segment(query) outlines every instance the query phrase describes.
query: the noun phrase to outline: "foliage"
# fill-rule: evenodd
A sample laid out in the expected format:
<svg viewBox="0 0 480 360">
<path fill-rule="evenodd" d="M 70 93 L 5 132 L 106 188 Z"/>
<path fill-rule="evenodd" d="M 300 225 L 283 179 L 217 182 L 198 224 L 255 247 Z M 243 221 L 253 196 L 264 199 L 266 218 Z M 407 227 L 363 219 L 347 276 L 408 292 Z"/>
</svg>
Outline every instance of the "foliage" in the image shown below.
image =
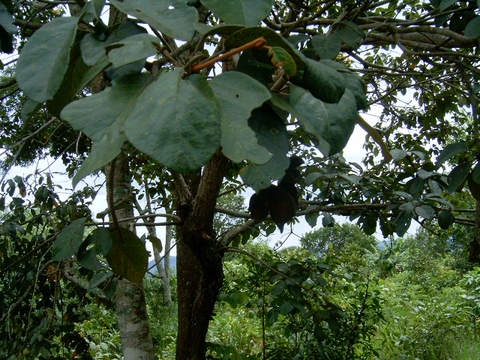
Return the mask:
<svg viewBox="0 0 480 360">
<path fill-rule="evenodd" d="M 113 174 L 107 181 L 111 224 L 93 220 L 90 206 L 97 190 L 87 187 L 62 200 L 52 179 L 43 175 L 3 180 L 0 210 L 5 212 L 0 231 L 0 272 L 14 289 L 5 296 L 3 324 L 21 314 L 32 314 L 6 335 L 24 341 L 10 343 L 8 351 L 21 352 L 27 340 L 38 341 L 34 351 L 43 351 L 45 339 L 59 339 L 64 324 L 56 325 L 57 307 L 87 291 L 107 301 L 113 296 L 118 275 L 142 285 L 148 261 L 143 241 L 134 232 L 121 228 L 115 213 L 136 207 L 139 214 L 126 220 L 131 225 L 142 218 L 150 228 L 158 215 L 167 217 L 178 226 L 177 236 L 193 253 L 184 270 L 196 275 L 178 286 L 203 281 L 210 270 L 216 271 L 216 290 L 205 289 L 214 302 L 222 280 L 222 257 L 225 252 L 272 228 L 270 221 L 257 225 L 237 202 L 229 202 L 230 210 L 214 204 L 219 190 L 243 189 L 246 185 L 259 192 L 283 177 L 293 152 L 304 159 L 300 212 L 314 226 L 321 215 L 324 227 L 334 224 L 332 214 L 347 216 L 369 235 L 380 229 L 384 236 L 405 235 L 413 219 L 456 236 L 440 239 L 436 247 L 428 243 L 431 237 L 418 237 L 419 248 L 444 254 L 455 265 L 467 248 L 468 231 L 453 233 L 461 225 L 475 226 L 474 216 L 464 217 L 463 203 L 457 199 L 466 194 L 478 201 L 480 178 L 478 128 L 479 63 L 478 50 L 479 19 L 477 2 L 449 1 L 376 2 L 282 1 L 205 1 L 98 0 L 70 3 L 0 1 L 0 50 L 15 54 L 12 63 L 2 59 L 1 118 L 2 167 L 8 171 L 15 163 L 27 165 L 45 156 L 62 157 L 76 186 L 91 173 L 102 171 Z M 358 243 L 336 239 L 308 246 L 311 251 L 297 250 L 265 254 L 266 269 L 252 261 L 247 265 L 250 284 L 241 283 L 242 292 L 258 302 L 250 305 L 265 317 L 263 322 L 282 334 L 284 340 L 270 343 L 269 351 L 276 356 L 334 354 L 367 356 L 376 350 L 369 341 L 382 311 L 370 261 L 374 253 L 370 238 L 357 235 Z M 394 276 L 415 291 L 411 304 L 420 315 L 416 319 L 436 340 L 443 334 L 430 332 L 436 326 L 443 331 L 443 319 L 421 312 L 423 304 L 435 305 L 427 295 L 433 282 L 440 297 L 459 300 L 445 289 L 457 279 L 447 264 L 413 249 L 408 239 L 381 252 L 379 272 L 385 284 Z M 341 154 L 357 123 L 368 132 L 364 164 L 348 162 Z M 112 199 L 121 192 L 113 180 L 123 168 L 114 164 L 119 155 L 127 156 L 129 169 L 119 177 L 138 181 L 127 186 L 135 197 L 115 203 Z M 479 236 L 473 236 L 468 259 L 480 261 Z M 359 110 L 377 113 L 378 121 L 373 127 L 359 115 Z M 317 347 L 303 347 L 296 336 L 313 340 Z M 434 351 L 416 342 L 420 357 Z M 63 277 L 50 281 L 50 265 Z M 214 212 L 225 213 L 228 217 L 214 223 Z M 172 323 L 159 326 L 170 336 Z M 75 346 L 86 346 L 86 340 L 76 339 Z M 329 230 L 308 235 L 324 237 Z M 437 309 L 451 311 L 442 301 Z M 141 210 L 140 199 L 146 199 L 146 208 Z M 455 250 L 444 250 L 453 241 Z M 463 314 L 454 320 L 463 325 Z M 258 355 L 256 342 L 251 354 Z M 107 8 L 112 21 L 106 23 Z"/>
</svg>

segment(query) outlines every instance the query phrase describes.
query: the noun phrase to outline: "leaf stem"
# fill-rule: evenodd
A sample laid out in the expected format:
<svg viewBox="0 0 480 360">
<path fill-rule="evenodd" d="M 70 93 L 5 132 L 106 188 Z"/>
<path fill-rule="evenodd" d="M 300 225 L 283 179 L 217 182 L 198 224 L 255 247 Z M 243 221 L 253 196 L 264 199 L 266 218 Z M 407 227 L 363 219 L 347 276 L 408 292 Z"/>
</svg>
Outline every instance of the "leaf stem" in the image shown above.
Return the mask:
<svg viewBox="0 0 480 360">
<path fill-rule="evenodd" d="M 213 65 L 217 62 L 221 61 L 243 51 L 255 48 L 261 48 L 265 46 L 266 40 L 262 37 L 260 37 L 239 47 L 226 52 L 222 54 L 217 57 L 207 60 L 204 62 L 196 65 L 192 67 L 192 72 L 198 72 L 201 70 Z"/>
</svg>

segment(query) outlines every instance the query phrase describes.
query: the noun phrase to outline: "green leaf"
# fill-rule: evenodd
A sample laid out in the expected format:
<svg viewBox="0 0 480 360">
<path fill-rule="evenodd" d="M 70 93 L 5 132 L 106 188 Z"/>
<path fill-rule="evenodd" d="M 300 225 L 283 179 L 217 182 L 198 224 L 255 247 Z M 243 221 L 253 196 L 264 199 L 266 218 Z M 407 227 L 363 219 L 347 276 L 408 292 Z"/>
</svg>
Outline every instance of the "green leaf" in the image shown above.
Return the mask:
<svg viewBox="0 0 480 360">
<path fill-rule="evenodd" d="M 160 43 L 158 38 L 149 34 L 139 34 L 128 37 L 125 39 L 107 46 L 112 49 L 108 53 L 108 57 L 112 64 L 112 68 L 118 68 L 131 63 L 134 63 L 140 60 L 146 60 L 147 57 L 157 54 L 158 50 L 160 47 Z"/>
<path fill-rule="evenodd" d="M 450 7 L 450 6 L 454 4 L 459 0 L 441 0 L 441 2 L 439 8 L 440 11 L 443 11 Z"/>
<path fill-rule="evenodd" d="M 480 16 L 477 16 L 471 20 L 467 25 L 464 31 L 464 35 L 468 37 L 475 38 L 479 36 L 480 36 Z"/>
<path fill-rule="evenodd" d="M 132 21 L 125 21 L 118 26 L 112 33 L 99 35 L 94 33 L 85 35 L 80 42 L 80 49 L 85 63 L 89 66 L 91 66 L 95 64 L 107 55 L 106 48 L 109 45 L 115 42 L 120 42 L 124 39 L 137 35 L 143 34 L 147 34 L 146 29 L 136 24 Z"/>
<path fill-rule="evenodd" d="M 102 272 L 94 274 L 89 283 L 88 291 L 90 291 L 97 287 L 104 282 L 113 276 L 113 273 L 109 271 L 105 272 Z"/>
<path fill-rule="evenodd" d="M 471 169 L 471 165 L 468 161 L 460 164 L 453 169 L 448 176 L 448 192 L 459 191 L 463 188 Z"/>
<path fill-rule="evenodd" d="M 85 226 L 86 218 L 81 218 L 74 221 L 65 228 L 58 236 L 53 245 L 52 252 L 53 258 L 57 261 L 63 261 L 68 259 L 77 253 L 83 240 L 84 230 Z"/>
<path fill-rule="evenodd" d="M 117 274 L 133 282 L 141 282 L 147 270 L 148 264 L 148 253 L 143 242 L 134 233 L 127 229 L 123 228 L 119 228 L 117 229 L 111 229 L 110 231 L 112 242 L 112 247 L 106 258 L 113 271 Z"/>
<path fill-rule="evenodd" d="M 283 69 L 287 77 L 293 77 L 297 72 L 296 63 L 286 50 L 281 47 L 274 46 L 269 49 L 268 54 L 272 59 L 272 62 L 277 69 Z"/>
<path fill-rule="evenodd" d="M 223 0 L 201 0 L 202 4 L 212 11 L 215 15 L 227 23 L 234 24 L 240 24 L 248 26 L 255 26 L 268 15 L 272 8 L 273 4 L 273 0 L 231 0 L 227 1 Z"/>
<path fill-rule="evenodd" d="M 455 143 L 447 145 L 441 152 L 437 158 L 436 163 L 437 167 L 441 165 L 446 161 L 459 154 L 466 152 L 468 149 L 465 143 L 463 142 L 458 142 L 460 143 Z"/>
<path fill-rule="evenodd" d="M 393 149 L 389 151 L 395 161 L 397 161 L 397 162 L 405 158 L 408 154 L 409 153 L 405 150 L 401 149 Z"/>
<path fill-rule="evenodd" d="M 330 214 L 328 213 L 324 213 L 323 215 L 322 222 L 322 226 L 325 227 L 331 227 L 335 225 L 335 221 L 334 217 Z"/>
<path fill-rule="evenodd" d="M 109 229 L 101 227 L 94 229 L 90 235 L 91 239 L 91 243 L 95 246 L 97 254 L 107 255 L 110 251 L 112 247 L 112 241 Z"/>
<path fill-rule="evenodd" d="M 8 53 L 12 53 L 14 49 L 13 46 L 13 35 L 18 31 L 17 27 L 13 23 L 15 19 L 10 13 L 7 8 L 4 4 L 0 4 L 0 48 L 1 52 Z"/>
<path fill-rule="evenodd" d="M 133 16 L 140 20 L 144 21 L 157 30 L 177 39 L 184 40 L 190 40 L 194 33 L 195 29 L 194 25 L 198 22 L 198 15 L 197 10 L 193 7 L 188 5 L 186 0 L 179 0 L 175 1 L 165 0 L 126 0 L 122 1 L 116 0 L 111 0 L 109 2 L 122 12 Z"/>
<path fill-rule="evenodd" d="M 332 67 L 327 65 L 326 60 L 318 62 L 307 58 L 304 60 L 306 67 L 303 76 L 299 79 L 292 79 L 292 82 L 310 91 L 315 98 L 328 103 L 335 103 L 339 102 L 345 92 L 346 86 L 344 77 L 338 71 L 332 70 Z"/>
<path fill-rule="evenodd" d="M 322 59 L 334 59 L 338 54 L 341 50 L 342 42 L 340 36 L 337 34 L 333 33 L 328 37 L 323 34 L 312 36 L 311 44 L 314 50 L 318 55 Z"/>
<path fill-rule="evenodd" d="M 138 149 L 164 165 L 178 172 L 185 173 L 196 170 L 207 163 L 220 146 L 221 134 L 221 126 L 220 115 L 215 99 L 206 79 L 198 75 L 195 85 L 191 82 L 182 79 L 183 69 L 178 68 L 173 71 L 165 72 L 155 81 L 147 87 L 134 104 L 125 124 L 125 134 L 129 141 Z"/>
<path fill-rule="evenodd" d="M 339 22 L 334 25 L 333 33 L 338 35 L 343 43 L 347 44 L 352 50 L 356 49 L 361 46 L 365 37 L 365 32 L 356 24 L 350 21 L 343 20 Z"/>
<path fill-rule="evenodd" d="M 83 81 L 89 69 L 83 61 L 82 57 L 78 56 L 76 59 L 72 59 L 69 65 L 66 73 L 63 79 L 63 81 L 53 99 L 47 101 L 47 108 L 52 114 L 58 117 L 65 106 L 73 100 L 76 95 L 88 84 Z"/>
<path fill-rule="evenodd" d="M 93 142 L 92 150 L 89 157 L 85 160 L 80 169 L 75 175 L 73 181 L 74 187 L 84 177 L 92 172 L 97 170 L 115 158 L 120 152 L 121 147 L 126 140 L 123 131 L 123 127 L 126 116 L 132 108 L 134 100 L 144 89 L 146 83 L 152 79 L 150 75 L 142 74 L 143 75 L 129 76 L 121 78 L 113 82 L 112 86 L 101 92 L 74 102 L 65 107 L 61 113 L 61 118 L 66 121 L 75 129 L 81 131 L 91 138 Z"/>
<path fill-rule="evenodd" d="M 240 57 L 235 70 L 241 72 L 250 76 L 260 82 L 266 86 L 272 82 L 272 76 L 275 69 L 271 63 L 265 63 L 257 61 L 251 50 L 247 50 L 249 51 L 244 51 Z"/>
<path fill-rule="evenodd" d="M 256 191 L 266 188 L 275 180 L 282 178 L 285 174 L 285 170 L 289 167 L 290 161 L 287 156 L 289 145 L 288 136 L 284 122 L 269 105 L 265 105 L 252 111 L 252 114 L 249 120 L 249 125 L 255 132 L 259 145 L 267 149 L 273 155 L 269 162 L 262 165 L 249 164 L 245 168 L 241 169 L 240 174 L 245 183 L 252 187 Z"/>
<path fill-rule="evenodd" d="M 260 106 L 266 101 L 270 99 L 271 95 L 267 88 L 249 76 L 238 72 L 228 72 L 218 76 L 213 79 L 209 83 L 217 99 L 222 116 L 221 129 L 222 136 L 221 141 L 222 150 L 223 154 L 234 162 L 240 162 L 246 159 L 256 164 L 263 164 L 270 160 L 272 154 L 263 147 L 258 144 L 255 133 L 248 125 L 248 119 L 250 118 L 252 110 Z"/>
<path fill-rule="evenodd" d="M 428 205 L 423 205 L 415 207 L 415 212 L 417 215 L 426 219 L 431 219 L 435 216 L 435 212 L 434 208 Z"/>
<path fill-rule="evenodd" d="M 438 214 L 438 223 L 440 228 L 445 230 L 449 228 L 455 221 L 455 216 L 453 215 L 451 211 L 444 210 L 440 210 Z"/>
<path fill-rule="evenodd" d="M 479 184 L 480 184 L 480 162 L 476 164 L 472 172 L 472 177 L 475 182 Z"/>
<path fill-rule="evenodd" d="M 290 104 L 292 108 L 292 114 L 298 119 L 300 124 L 305 131 L 315 136 L 317 143 L 317 148 L 326 156 L 330 156 L 339 152 L 345 147 L 355 127 L 357 114 L 357 107 L 355 99 L 350 90 L 346 90 L 344 95 L 338 104 L 330 104 L 324 103 L 312 96 L 311 93 L 300 87 L 292 85 L 290 91 Z"/>
<path fill-rule="evenodd" d="M 62 83 L 70 61 L 70 51 L 75 39 L 78 19 L 73 17 L 63 17 L 54 19 L 37 30 L 27 42 L 23 48 L 17 63 L 16 74 L 16 78 L 19 86 L 29 98 L 37 102 L 42 103 L 53 98 L 59 89 Z"/>
<path fill-rule="evenodd" d="M 298 52 L 288 40 L 284 38 L 278 33 L 266 27 L 248 27 L 237 31 L 227 38 L 225 42 L 225 49 L 231 49 L 236 48 L 256 39 L 262 37 L 266 40 L 269 47 L 279 47 L 285 49 L 296 63 L 297 70 L 302 70 L 306 67 L 304 63 L 305 57 L 299 52 Z M 268 56 L 268 48 L 262 49 L 255 49 L 254 54 L 257 60 L 267 64 L 271 64 L 271 57 Z"/>
</svg>

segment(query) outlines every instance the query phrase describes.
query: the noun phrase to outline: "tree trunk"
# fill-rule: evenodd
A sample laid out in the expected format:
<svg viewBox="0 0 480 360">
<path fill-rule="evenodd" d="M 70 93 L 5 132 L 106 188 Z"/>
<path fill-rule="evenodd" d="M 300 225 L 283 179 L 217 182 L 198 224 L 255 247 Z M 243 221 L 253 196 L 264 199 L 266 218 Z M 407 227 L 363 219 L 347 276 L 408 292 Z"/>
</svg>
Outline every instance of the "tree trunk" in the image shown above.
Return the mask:
<svg viewBox="0 0 480 360">
<path fill-rule="evenodd" d="M 206 349 L 205 340 L 210 319 L 213 315 L 214 306 L 223 283 L 222 255 L 218 250 L 218 244 L 213 227 L 213 221 L 216 201 L 228 161 L 223 155 L 217 154 L 206 166 L 194 199 L 189 203 L 180 205 L 179 213 L 184 221 L 178 230 L 179 238 L 177 253 L 178 331 L 176 349 L 176 360 L 196 360 L 205 359 L 205 353 Z"/>
<path fill-rule="evenodd" d="M 172 236 L 172 230 L 171 226 L 167 226 L 165 230 L 166 231 L 164 251 L 165 253 L 163 261 L 164 261 L 164 271 L 165 275 L 163 292 L 164 304 L 169 307 L 172 305 L 171 286 L 171 276 L 170 259 L 170 255 Z"/>
<path fill-rule="evenodd" d="M 116 309 L 118 324 L 122 342 L 123 355 L 125 360 L 146 360 L 155 359 L 155 352 L 150 331 L 146 306 L 145 295 L 143 289 L 143 283 L 134 283 L 122 278 L 118 283 L 114 300 Z M 126 155 L 122 153 L 110 165 L 106 167 L 107 187 L 107 195 L 109 207 L 111 212 L 115 211 L 115 217 L 111 216 L 113 222 L 128 218 L 132 218 L 133 214 L 133 194 L 131 188 L 131 179 L 129 169 L 129 163 Z M 131 227 L 131 224 L 127 222 L 117 222 L 115 226 Z"/>
</svg>

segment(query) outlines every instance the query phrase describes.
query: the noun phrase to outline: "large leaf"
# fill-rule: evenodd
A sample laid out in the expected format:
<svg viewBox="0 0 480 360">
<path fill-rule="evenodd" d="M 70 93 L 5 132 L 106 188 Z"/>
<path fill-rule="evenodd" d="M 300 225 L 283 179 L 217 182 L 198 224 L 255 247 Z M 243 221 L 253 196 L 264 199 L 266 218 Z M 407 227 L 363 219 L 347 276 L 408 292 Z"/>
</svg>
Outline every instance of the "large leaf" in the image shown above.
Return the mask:
<svg viewBox="0 0 480 360">
<path fill-rule="evenodd" d="M 63 81 L 64 76 L 67 71 L 70 59 L 70 51 L 75 39 L 78 19 L 73 17 L 64 17 L 55 19 L 38 29 L 27 42 L 23 48 L 17 63 L 16 74 L 16 78 L 19 86 L 29 98 L 37 102 L 42 103 L 53 98 L 59 89 Z"/>
<path fill-rule="evenodd" d="M 131 21 L 126 21 L 115 27 L 111 33 L 102 33 L 98 34 L 94 33 L 85 35 L 80 42 L 81 53 L 85 63 L 90 66 L 95 64 L 107 55 L 106 48 L 109 45 L 115 42 L 120 42 L 125 39 L 142 34 L 147 34 L 147 30 Z"/>
<path fill-rule="evenodd" d="M 246 74 L 252 77 L 263 84 L 267 86 L 272 83 L 272 76 L 275 69 L 271 63 L 265 63 L 257 61 L 251 50 L 242 52 L 237 64 L 236 70 Z"/>
<path fill-rule="evenodd" d="M 215 99 L 206 79 L 198 77 L 195 85 L 182 79 L 183 69 L 179 68 L 172 71 L 164 73 L 156 81 L 149 85 L 135 103 L 132 111 L 128 116 L 125 126 L 125 133 L 130 142 L 138 149 L 164 165 L 182 173 L 197 170 L 207 162 L 220 146 L 221 134 L 220 114 Z"/>
<path fill-rule="evenodd" d="M 337 103 L 342 97 L 345 91 L 346 87 L 345 79 L 340 72 L 333 70 L 331 66 L 329 66 L 331 62 L 324 60 L 319 62 L 306 58 L 304 61 L 306 67 L 302 77 L 292 80 L 295 84 L 299 85 L 310 91 L 317 99 L 330 103 Z"/>
<path fill-rule="evenodd" d="M 89 69 L 83 61 L 82 57 L 78 56 L 77 58 L 70 62 L 66 73 L 59 89 L 52 100 L 47 100 L 47 108 L 52 114 L 58 117 L 61 111 L 67 104 L 71 102 L 79 91 L 88 84 L 83 81 L 84 77 L 88 73 Z M 102 71 L 104 67 L 97 70 Z M 92 77 L 87 80 L 92 80 Z M 95 77 L 97 74 L 94 74 Z"/>
<path fill-rule="evenodd" d="M 97 170 L 115 158 L 119 153 L 121 147 L 126 140 L 123 134 L 123 124 L 128 113 L 131 109 L 135 99 L 144 89 L 145 84 L 151 79 L 151 76 L 145 74 L 134 76 L 127 76 L 113 82 L 113 85 L 100 93 L 91 96 L 74 102 L 65 107 L 61 113 L 61 118 L 66 121 L 75 129 L 81 131 L 91 138 L 93 142 L 92 151 L 88 159 L 84 163 L 73 179 L 74 186 L 85 176 L 92 172 Z"/>
<path fill-rule="evenodd" d="M 195 29 L 194 25 L 198 22 L 198 14 L 195 8 L 188 5 L 186 0 L 178 0 L 174 1 L 168 0 L 126 0 L 122 1 L 116 0 L 110 0 L 111 4 L 124 13 L 132 15 L 138 19 L 146 22 L 154 28 L 174 38 L 184 40 L 190 40 L 194 33 Z"/>
<path fill-rule="evenodd" d="M 343 43 L 347 44 L 352 50 L 357 49 L 362 43 L 366 35 L 362 28 L 361 28 L 356 24 L 350 21 L 345 20 L 334 24 L 334 28 L 333 33 L 339 36 Z"/>
<path fill-rule="evenodd" d="M 471 164 L 468 162 L 463 162 L 458 165 L 452 170 L 448 176 L 448 192 L 461 191 L 464 185 L 471 170 Z"/>
<path fill-rule="evenodd" d="M 74 221 L 65 228 L 58 236 L 53 245 L 52 251 L 52 255 L 55 260 L 60 261 L 66 260 L 77 253 L 83 240 L 83 236 L 85 227 L 86 218 L 81 218 Z"/>
<path fill-rule="evenodd" d="M 141 282 L 148 268 L 148 253 L 142 240 L 135 234 L 129 230 L 124 228 L 120 228 L 116 229 L 111 229 L 110 233 L 112 241 L 112 247 L 110 251 L 106 256 L 108 263 L 116 274 L 121 276 L 133 282 Z"/>
<path fill-rule="evenodd" d="M 290 161 L 287 156 L 289 148 L 288 136 L 285 124 L 281 118 L 268 105 L 264 105 L 260 108 L 253 110 L 249 121 L 249 125 L 255 132 L 259 144 L 267 149 L 273 156 L 267 163 L 260 165 L 250 164 L 241 170 L 241 176 L 244 181 L 256 191 L 266 188 L 275 180 L 282 178 L 285 174 L 285 170 L 289 167 Z"/>
<path fill-rule="evenodd" d="M 13 48 L 13 35 L 17 32 L 17 28 L 13 25 L 14 19 L 4 4 L 0 4 L 0 48 L 1 52 L 8 53 L 12 53 L 14 49 Z"/>
<path fill-rule="evenodd" d="M 295 62 L 297 70 L 303 70 L 305 67 L 305 57 L 294 48 L 293 45 L 284 38 L 278 33 L 266 27 L 249 27 L 237 31 L 227 38 L 225 42 L 225 48 L 228 49 L 236 48 L 261 37 L 265 39 L 267 47 L 280 47 L 287 51 L 288 53 Z M 256 49 L 254 53 L 258 61 L 266 63 L 271 63 L 271 58 L 268 54 L 268 48 Z"/>
<path fill-rule="evenodd" d="M 221 143 L 223 154 L 234 162 L 239 162 L 246 159 L 256 164 L 264 164 L 273 156 L 263 147 L 258 145 L 255 133 L 248 125 L 248 120 L 253 109 L 260 107 L 263 103 L 271 98 L 271 95 L 267 88 L 249 76 L 238 72 L 228 72 L 216 77 L 209 83 L 217 99 L 222 116 L 221 127 L 222 134 Z"/>
<path fill-rule="evenodd" d="M 146 58 L 157 53 L 160 46 L 159 39 L 153 35 L 147 34 L 137 34 L 139 35 L 134 35 L 108 46 L 113 48 L 108 52 L 108 57 L 112 64 L 112 68 L 118 68 L 122 66 L 142 60 L 146 60 Z"/>
<path fill-rule="evenodd" d="M 462 153 L 466 152 L 468 149 L 465 143 L 464 142 L 461 142 L 457 143 L 453 143 L 446 146 L 441 152 L 437 158 L 436 163 L 437 167 L 441 165 L 445 162 L 449 160 L 453 157 Z"/>
<path fill-rule="evenodd" d="M 314 50 L 320 57 L 322 59 L 334 59 L 338 54 L 341 50 L 342 44 L 342 40 L 338 34 L 333 33 L 328 36 L 323 34 L 313 36 L 310 43 Z"/>
<path fill-rule="evenodd" d="M 201 2 L 217 16 L 227 23 L 234 24 L 240 24 L 248 26 L 255 26 L 268 15 L 272 8 L 273 4 L 273 0 L 232 0 L 228 1 L 222 0 L 201 0 Z"/>
<path fill-rule="evenodd" d="M 311 93 L 300 87 L 292 85 L 290 89 L 290 107 L 287 107 L 298 120 L 303 129 L 307 132 L 315 136 L 317 140 L 317 147 L 325 156 L 329 156 L 339 152 L 345 147 L 355 127 L 357 114 L 357 107 L 355 99 L 350 90 L 346 90 L 338 104 L 330 104 L 324 103 L 314 97 Z"/>
</svg>

